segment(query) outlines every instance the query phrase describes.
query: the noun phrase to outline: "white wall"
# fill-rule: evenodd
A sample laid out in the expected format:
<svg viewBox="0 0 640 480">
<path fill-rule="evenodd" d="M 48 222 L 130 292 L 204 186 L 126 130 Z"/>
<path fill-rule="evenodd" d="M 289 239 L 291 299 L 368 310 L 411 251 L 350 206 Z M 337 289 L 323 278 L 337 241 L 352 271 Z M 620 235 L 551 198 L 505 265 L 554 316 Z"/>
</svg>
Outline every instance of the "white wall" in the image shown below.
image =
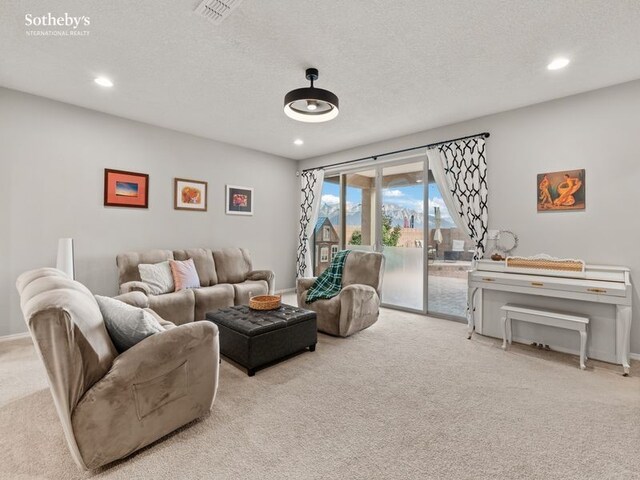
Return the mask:
<svg viewBox="0 0 640 480">
<path fill-rule="evenodd" d="M 252 252 L 254 268 L 272 268 L 276 274 L 276 289 L 290 288 L 294 286 L 298 203 L 298 180 L 295 175 L 296 163 L 290 160 L 116 117 L 38 97 L 0 88 L 0 336 L 27 331 L 20 312 L 15 280 L 22 271 L 43 266 L 54 266 L 58 237 L 75 238 L 77 279 L 98 294 L 114 295 L 117 291 L 116 254 L 123 251 L 168 248 L 244 246 Z M 149 210 L 103 207 L 103 168 L 111 168 L 148 173 L 150 177 Z M 173 209 L 173 177 L 208 181 L 208 213 L 177 211 Z M 225 183 L 255 187 L 255 216 L 229 216 L 224 213 Z"/>
<path fill-rule="evenodd" d="M 520 237 L 519 254 L 528 255 L 542 252 L 554 255 L 582 258 L 593 264 L 625 265 L 631 268 L 634 283 L 631 352 L 640 353 L 640 218 L 637 209 L 640 196 L 640 80 L 624 84 L 414 134 L 300 162 L 300 169 L 337 162 L 487 131 L 492 135 L 487 141 L 490 228 L 514 230 Z M 556 212 L 536 213 L 536 173 L 578 168 L 586 168 L 586 210 L 582 212 Z"/>
</svg>

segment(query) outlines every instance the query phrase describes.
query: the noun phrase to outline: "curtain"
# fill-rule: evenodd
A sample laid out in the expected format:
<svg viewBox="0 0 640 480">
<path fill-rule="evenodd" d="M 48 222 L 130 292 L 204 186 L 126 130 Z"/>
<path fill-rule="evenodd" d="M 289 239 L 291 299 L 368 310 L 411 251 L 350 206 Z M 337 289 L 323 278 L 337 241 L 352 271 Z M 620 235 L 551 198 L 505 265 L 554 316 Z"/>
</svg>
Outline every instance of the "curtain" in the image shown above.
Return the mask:
<svg viewBox="0 0 640 480">
<path fill-rule="evenodd" d="M 301 173 L 301 200 L 299 226 L 299 234 L 297 254 L 297 277 L 309 277 L 313 276 L 312 245 L 310 244 L 318 218 L 324 175 L 324 169 L 315 169 Z"/>
<path fill-rule="evenodd" d="M 487 166 L 485 154 L 485 140 L 481 137 L 474 137 L 468 139 L 442 144 L 427 151 L 430 166 L 436 182 L 443 196 L 444 201 L 455 224 L 466 232 L 474 244 L 474 261 L 483 258 L 488 238 L 488 215 L 487 200 L 488 196 L 487 179 Z"/>
</svg>

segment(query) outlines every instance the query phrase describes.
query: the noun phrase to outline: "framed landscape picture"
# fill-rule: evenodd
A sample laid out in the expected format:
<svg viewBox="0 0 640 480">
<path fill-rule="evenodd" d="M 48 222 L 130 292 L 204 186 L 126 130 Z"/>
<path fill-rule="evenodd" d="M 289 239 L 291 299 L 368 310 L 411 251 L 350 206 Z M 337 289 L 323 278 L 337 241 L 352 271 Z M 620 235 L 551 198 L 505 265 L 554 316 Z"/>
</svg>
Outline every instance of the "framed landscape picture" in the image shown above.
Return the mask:
<svg viewBox="0 0 640 480">
<path fill-rule="evenodd" d="M 573 170 L 537 174 L 537 212 L 571 210 L 584 210 L 586 206 L 585 189 L 586 185 L 585 174 L 585 169 Z"/>
<path fill-rule="evenodd" d="M 207 182 L 201 181 L 178 178 L 174 178 L 174 209 L 179 210 L 207 211 Z"/>
<path fill-rule="evenodd" d="M 226 213 L 236 215 L 253 215 L 253 204 L 254 198 L 253 189 L 254 188 L 228 185 L 226 187 Z"/>
<path fill-rule="evenodd" d="M 109 169 L 104 169 L 104 206 L 126 207 L 137 208 L 148 208 L 149 174 Z"/>
</svg>

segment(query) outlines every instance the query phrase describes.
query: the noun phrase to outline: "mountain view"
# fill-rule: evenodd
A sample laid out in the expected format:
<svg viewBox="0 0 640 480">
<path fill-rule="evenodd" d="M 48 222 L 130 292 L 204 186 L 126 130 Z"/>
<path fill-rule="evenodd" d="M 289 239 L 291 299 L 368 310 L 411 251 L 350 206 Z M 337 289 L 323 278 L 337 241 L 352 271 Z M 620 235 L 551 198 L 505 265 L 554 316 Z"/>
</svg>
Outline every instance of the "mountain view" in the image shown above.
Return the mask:
<svg viewBox="0 0 640 480">
<path fill-rule="evenodd" d="M 383 208 L 383 213 L 390 216 L 392 220 L 392 226 L 397 226 L 404 227 L 405 223 L 405 218 L 409 220 L 413 214 L 414 218 L 414 224 L 415 228 L 424 228 L 424 212 L 417 209 L 385 201 Z M 328 217 L 333 224 L 337 226 L 339 219 L 339 203 L 322 202 L 319 214 L 322 217 Z M 347 203 L 346 221 L 348 225 L 356 226 L 361 224 L 361 204 Z M 441 228 L 456 228 L 449 215 L 442 215 L 441 222 Z M 428 224 L 429 228 L 435 228 L 435 217 L 433 213 L 428 214 Z"/>
</svg>

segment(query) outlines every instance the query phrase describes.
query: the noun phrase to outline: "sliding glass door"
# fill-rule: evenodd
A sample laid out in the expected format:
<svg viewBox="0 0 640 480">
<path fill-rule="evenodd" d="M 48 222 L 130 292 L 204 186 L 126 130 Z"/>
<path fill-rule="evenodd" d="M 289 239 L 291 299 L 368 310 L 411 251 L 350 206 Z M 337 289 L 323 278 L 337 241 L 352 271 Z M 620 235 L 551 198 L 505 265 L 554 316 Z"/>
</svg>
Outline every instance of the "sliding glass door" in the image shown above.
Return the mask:
<svg viewBox="0 0 640 480">
<path fill-rule="evenodd" d="M 429 199 L 428 203 L 430 223 L 428 250 L 428 312 L 437 316 L 455 317 L 459 318 L 465 315 L 467 296 L 467 272 L 471 267 L 471 262 L 473 255 L 473 246 L 465 231 L 456 226 L 444 202 L 438 185 L 434 181 L 429 183 Z"/>
<path fill-rule="evenodd" d="M 371 251 L 377 250 L 376 245 L 376 168 L 344 174 L 345 218 L 345 246 L 349 249 Z"/>
<path fill-rule="evenodd" d="M 424 312 L 424 237 L 425 226 L 424 219 L 424 161 L 382 167 L 381 185 L 382 189 L 381 234 L 381 245 L 386 261 L 382 296 L 384 304 Z"/>
<path fill-rule="evenodd" d="M 426 155 L 420 154 L 404 160 L 388 161 L 379 165 L 325 174 L 319 217 L 314 234 L 314 272 L 317 276 L 326 269 L 339 248 L 383 252 L 386 262 L 382 293 L 383 306 L 449 317 L 463 317 L 466 301 L 466 271 L 470 265 L 470 241 L 453 223 L 437 186 L 429 170 Z"/>
</svg>

